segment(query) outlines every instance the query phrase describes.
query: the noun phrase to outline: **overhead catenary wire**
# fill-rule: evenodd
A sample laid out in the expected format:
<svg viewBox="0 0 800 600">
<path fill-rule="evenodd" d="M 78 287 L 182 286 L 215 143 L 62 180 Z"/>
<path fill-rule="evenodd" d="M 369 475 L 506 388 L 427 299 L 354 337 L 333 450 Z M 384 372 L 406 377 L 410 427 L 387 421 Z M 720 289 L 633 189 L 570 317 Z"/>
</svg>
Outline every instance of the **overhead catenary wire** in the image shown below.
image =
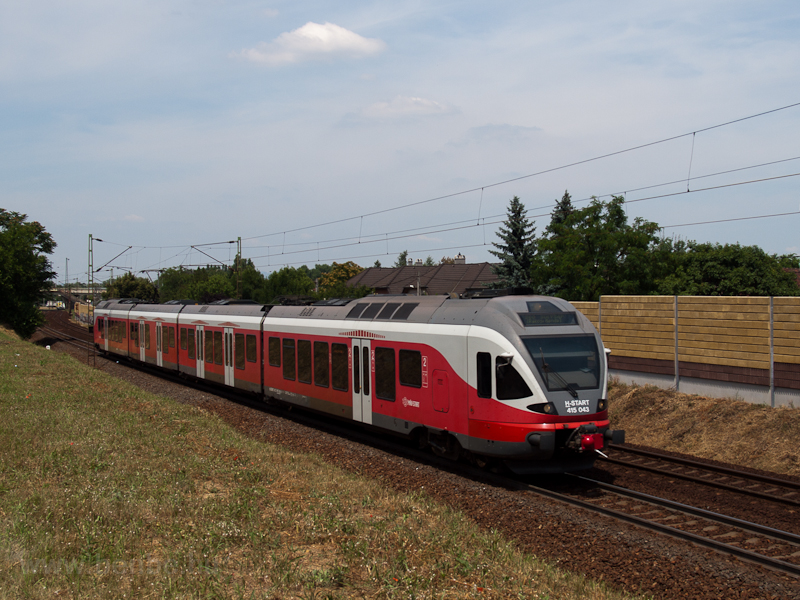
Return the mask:
<svg viewBox="0 0 800 600">
<path fill-rule="evenodd" d="M 391 235 L 414 232 L 418 235 L 447 231 L 436 228 L 456 226 L 465 223 L 473 223 L 472 218 L 432 225 L 378 233 L 360 237 L 362 243 L 368 243 L 414 236 L 403 236 L 387 238 Z M 680 183 L 687 180 L 681 179 L 631 189 L 624 192 L 617 192 L 600 194 L 596 196 L 573 200 L 573 204 L 577 205 L 591 201 L 596 198 L 602 198 L 622 195 L 626 197 L 631 193 Z M 319 244 L 330 244 L 355 240 L 353 236 L 314 241 L 306 241 L 288 244 L 247 246 L 250 250 L 260 248 L 312 246 L 319 251 Z M 751 169 L 764 167 L 796 160 L 800 160 L 800 156 L 726 170 L 689 178 L 693 181 Z M 532 211 L 549 209 L 551 205 L 543 205 L 527 209 L 526 213 L 529 218 L 536 218 L 547 215 L 541 214 L 531 214 Z M 481 225 L 497 223 L 494 219 L 505 216 L 505 212 L 487 216 L 477 224 Z M 325 247 L 320 249 L 337 248 L 347 244 Z M 254 260 L 265 256 L 253 256 Z M 643 200 L 628 200 L 629 203 Z M 655 197 L 643 198 L 650 199 Z"/>
<path fill-rule="evenodd" d="M 800 106 L 800 101 L 770 110 L 728 121 L 689 132 L 611 152 L 559 166 L 541 170 L 536 172 L 492 183 L 397 206 L 358 215 L 335 220 L 261 235 L 243 238 L 243 241 L 273 236 L 281 233 L 285 234 L 337 224 L 365 217 L 377 215 L 422 205 L 440 200 L 451 198 L 518 181 L 597 161 L 672 141 L 730 125 L 777 112 Z"/>
<path fill-rule="evenodd" d="M 267 234 L 242 238 L 244 242 L 282 234 L 283 237 L 281 247 L 282 254 L 286 252 L 287 247 L 295 245 L 286 243 L 286 234 L 331 225 L 337 224 L 356 219 L 360 219 L 359 238 L 358 243 L 374 243 L 368 241 L 371 237 L 379 238 L 387 244 L 387 255 L 389 248 L 388 244 L 390 233 L 377 234 L 362 237 L 364 217 L 367 217 L 403 209 L 479 191 L 481 195 L 479 207 L 479 222 L 474 226 L 483 226 L 485 233 L 485 225 L 493 223 L 493 219 L 504 215 L 494 215 L 481 219 L 480 214 L 482 207 L 484 189 L 490 188 L 557 171 L 637 150 L 664 143 L 692 135 L 694 140 L 697 134 L 792 108 L 800 106 L 800 102 L 797 102 L 766 111 L 761 112 L 678 135 L 672 136 L 582 160 L 520 176 L 488 184 L 473 188 L 439 196 L 358 215 L 335 220 Z M 689 191 L 688 182 L 695 179 L 714 176 L 741 170 L 774 164 L 798 159 L 799 157 L 788 158 L 752 166 L 696 177 L 691 177 L 691 169 L 694 147 L 693 142 L 689 168 L 689 175 L 686 180 L 687 188 L 685 192 L 665 194 L 643 198 L 625 200 L 629 203 L 638 202 L 649 200 L 672 197 L 685 193 L 698 192 L 778 179 L 786 177 L 795 177 L 797 173 L 793 174 L 771 177 L 704 188 Z M 171 258 L 189 251 L 193 248 L 236 243 L 232 241 L 221 241 L 201 244 L 151 247 L 147 246 L 131 246 L 127 249 L 136 247 L 138 250 L 156 248 L 160 249 L 181 248 L 180 252 Z M 643 190 L 678 182 L 662 183 L 626 191 L 626 196 L 632 192 Z M 328 248 L 320 247 L 320 243 L 328 243 L 318 241 L 310 243 L 316 243 L 318 260 L 320 250 L 333 249 L 339 247 L 346 247 L 347 243 Z M 416 229 L 418 235 L 425 233 L 440 233 L 448 230 L 431 231 L 431 227 Z M 528 213 L 540 209 L 549 208 L 550 205 L 529 209 Z M 592 201 L 593 197 L 574 201 L 576 203 Z M 453 227 L 449 230 L 467 229 L 467 227 Z M 401 239 L 415 236 L 409 235 L 390 239 Z M 460 224 L 460 222 L 452 222 L 441 226 Z M 163 265 L 165 261 L 159 258 L 158 265 Z M 532 215 L 528 214 L 533 218 L 547 215 Z M 338 238 L 342 241 L 345 241 L 352 238 Z M 603 198 L 609 194 L 605 194 L 597 197 Z M 106 242 L 115 245 L 123 245 L 112 242 Z M 426 252 L 426 250 L 414 250 L 418 252 Z M 371 256 L 379 256 L 383 254 L 372 254 Z M 406 231 L 415 231 L 414 228 Z M 222 262 L 218 259 L 211 257 L 213 259 Z M 359 256 L 351 258 L 362 258 Z M 326 260 L 333 260 L 327 257 Z M 486 219 L 490 219 L 487 223 Z"/>
</svg>

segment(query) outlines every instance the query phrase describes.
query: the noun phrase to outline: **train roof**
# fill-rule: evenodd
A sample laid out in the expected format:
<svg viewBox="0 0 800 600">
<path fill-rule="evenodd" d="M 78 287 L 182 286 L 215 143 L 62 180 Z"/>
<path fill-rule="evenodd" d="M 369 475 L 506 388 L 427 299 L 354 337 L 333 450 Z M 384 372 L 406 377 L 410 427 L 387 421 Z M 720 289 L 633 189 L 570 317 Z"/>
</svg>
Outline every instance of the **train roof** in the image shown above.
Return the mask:
<svg viewBox="0 0 800 600">
<path fill-rule="evenodd" d="M 381 322 L 398 323 L 404 322 L 455 325 L 475 325 L 522 335 L 529 334 L 541 327 L 558 328 L 559 333 L 580 330 L 588 331 L 593 329 L 589 321 L 567 301 L 558 298 L 529 295 L 495 295 L 486 293 L 478 297 L 466 298 L 453 298 L 443 295 L 434 296 L 398 295 L 374 295 L 358 299 L 336 299 L 308 305 L 264 305 L 253 303 L 233 303 L 198 305 L 142 303 L 134 299 L 117 299 L 102 301 L 97 308 L 111 310 L 190 315 L 262 317 L 266 314 L 269 319 L 343 320 L 355 323 Z"/>
</svg>

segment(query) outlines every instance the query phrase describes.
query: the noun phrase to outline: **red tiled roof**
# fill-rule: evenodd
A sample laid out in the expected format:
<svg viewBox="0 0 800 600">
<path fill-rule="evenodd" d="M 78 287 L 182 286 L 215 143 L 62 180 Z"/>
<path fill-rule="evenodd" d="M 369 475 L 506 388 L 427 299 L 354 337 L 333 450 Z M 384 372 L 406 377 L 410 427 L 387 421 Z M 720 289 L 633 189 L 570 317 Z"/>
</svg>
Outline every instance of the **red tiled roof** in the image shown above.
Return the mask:
<svg viewBox="0 0 800 600">
<path fill-rule="evenodd" d="M 492 272 L 492 265 L 488 263 L 458 265 L 448 264 L 433 266 L 410 266 L 394 268 L 373 267 L 366 269 L 348 281 L 346 285 L 354 287 L 361 285 L 375 289 L 376 293 L 399 294 L 417 289 L 418 280 L 421 290 L 429 295 L 456 293 L 460 294 L 469 289 L 481 289 L 498 280 L 497 276 Z"/>
</svg>

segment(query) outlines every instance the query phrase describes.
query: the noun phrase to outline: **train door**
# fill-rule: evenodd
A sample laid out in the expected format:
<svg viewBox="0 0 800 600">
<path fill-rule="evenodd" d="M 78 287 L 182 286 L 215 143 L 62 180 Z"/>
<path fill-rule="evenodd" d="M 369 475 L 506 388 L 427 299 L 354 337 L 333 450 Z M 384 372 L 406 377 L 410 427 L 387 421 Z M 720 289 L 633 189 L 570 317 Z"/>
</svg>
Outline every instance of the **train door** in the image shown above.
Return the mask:
<svg viewBox="0 0 800 600">
<path fill-rule="evenodd" d="M 224 367 L 224 381 L 225 385 L 234 386 L 234 337 L 233 328 L 229 327 L 224 327 L 224 355 L 223 359 Z"/>
<path fill-rule="evenodd" d="M 370 341 L 365 339 L 353 339 L 352 344 L 353 404 L 353 420 L 366 423 L 372 425 L 372 397 L 371 382 L 372 366 Z"/>
<path fill-rule="evenodd" d="M 139 324 L 138 342 L 139 348 L 139 359 L 141 362 L 145 362 L 146 358 L 145 352 L 146 348 L 146 341 L 148 337 L 146 333 L 147 324 L 143 319 L 139 319 Z"/>
<path fill-rule="evenodd" d="M 109 346 L 109 321 L 110 319 L 106 317 L 102 319 L 103 323 L 102 322 L 103 330 L 103 340 L 104 350 L 108 352 Z"/>
<path fill-rule="evenodd" d="M 198 378 L 205 378 L 204 371 L 204 352 L 205 348 L 204 343 L 204 328 L 201 324 L 196 327 L 196 374 Z"/>
<path fill-rule="evenodd" d="M 158 321 L 156 323 L 156 356 L 157 366 L 161 367 L 163 366 L 162 343 L 162 323 Z"/>
</svg>

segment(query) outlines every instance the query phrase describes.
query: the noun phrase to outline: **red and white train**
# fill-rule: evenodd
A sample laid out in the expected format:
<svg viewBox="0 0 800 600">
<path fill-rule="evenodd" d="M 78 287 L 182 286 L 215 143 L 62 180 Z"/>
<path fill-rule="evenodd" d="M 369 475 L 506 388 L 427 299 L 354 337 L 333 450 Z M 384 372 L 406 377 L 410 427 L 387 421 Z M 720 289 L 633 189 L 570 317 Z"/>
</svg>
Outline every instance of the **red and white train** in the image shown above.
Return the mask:
<svg viewBox="0 0 800 600">
<path fill-rule="evenodd" d="M 600 336 L 591 323 L 568 302 L 555 298 L 513 295 L 487 298 L 452 299 L 445 296 L 378 296 L 352 300 L 333 300 L 306 306 L 267 306 L 234 302 L 206 305 L 141 303 L 129 300 L 106 300 L 95 308 L 94 344 L 102 351 L 183 374 L 351 420 L 397 434 L 415 437 L 441 455 L 454 458 L 467 454 L 480 463 L 497 458 L 519 473 L 562 472 L 590 467 L 606 442 L 624 442 L 624 431 L 610 429 L 607 411 L 607 364 Z"/>
</svg>

